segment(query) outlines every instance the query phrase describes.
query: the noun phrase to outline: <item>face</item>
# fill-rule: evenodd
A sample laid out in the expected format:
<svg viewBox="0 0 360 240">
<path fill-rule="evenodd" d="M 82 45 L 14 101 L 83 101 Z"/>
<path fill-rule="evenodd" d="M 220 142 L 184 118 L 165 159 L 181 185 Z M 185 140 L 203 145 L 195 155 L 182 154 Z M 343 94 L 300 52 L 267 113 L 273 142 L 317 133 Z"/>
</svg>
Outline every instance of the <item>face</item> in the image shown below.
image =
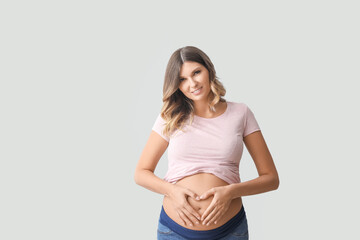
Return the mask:
<svg viewBox="0 0 360 240">
<path fill-rule="evenodd" d="M 208 70 L 201 64 L 196 62 L 185 61 L 183 64 L 180 71 L 180 82 L 179 89 L 185 96 L 194 101 L 207 100 L 210 92 L 210 87 L 209 74 Z M 195 91 L 198 90 L 200 91 Z"/>
</svg>

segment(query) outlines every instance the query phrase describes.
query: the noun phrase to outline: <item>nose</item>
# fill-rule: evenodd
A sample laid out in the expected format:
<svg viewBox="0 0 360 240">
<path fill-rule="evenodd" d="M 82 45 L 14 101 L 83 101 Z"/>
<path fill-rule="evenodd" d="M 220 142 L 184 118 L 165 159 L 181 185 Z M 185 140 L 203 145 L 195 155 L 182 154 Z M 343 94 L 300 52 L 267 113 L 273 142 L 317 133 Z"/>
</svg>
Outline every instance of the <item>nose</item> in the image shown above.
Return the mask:
<svg viewBox="0 0 360 240">
<path fill-rule="evenodd" d="M 198 83 L 192 78 L 190 76 L 189 80 L 190 78 L 190 86 L 192 87 L 196 87 Z"/>
</svg>

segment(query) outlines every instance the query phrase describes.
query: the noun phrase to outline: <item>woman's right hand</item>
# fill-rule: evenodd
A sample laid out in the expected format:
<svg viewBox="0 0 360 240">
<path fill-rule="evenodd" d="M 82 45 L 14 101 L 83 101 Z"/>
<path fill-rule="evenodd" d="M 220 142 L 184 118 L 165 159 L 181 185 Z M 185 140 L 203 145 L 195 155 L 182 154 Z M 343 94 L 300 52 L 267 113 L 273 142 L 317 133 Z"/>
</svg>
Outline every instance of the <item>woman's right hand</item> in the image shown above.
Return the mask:
<svg viewBox="0 0 360 240">
<path fill-rule="evenodd" d="M 201 216 L 189 203 L 187 199 L 188 197 L 192 197 L 196 200 L 200 200 L 199 195 L 198 197 L 195 193 L 188 189 L 184 187 L 176 185 L 173 185 L 173 186 L 168 196 L 172 199 L 172 203 L 174 204 L 174 207 L 177 212 L 179 216 L 183 221 L 185 226 L 186 225 L 192 226 L 195 224 L 199 224 L 200 222 Z"/>
</svg>

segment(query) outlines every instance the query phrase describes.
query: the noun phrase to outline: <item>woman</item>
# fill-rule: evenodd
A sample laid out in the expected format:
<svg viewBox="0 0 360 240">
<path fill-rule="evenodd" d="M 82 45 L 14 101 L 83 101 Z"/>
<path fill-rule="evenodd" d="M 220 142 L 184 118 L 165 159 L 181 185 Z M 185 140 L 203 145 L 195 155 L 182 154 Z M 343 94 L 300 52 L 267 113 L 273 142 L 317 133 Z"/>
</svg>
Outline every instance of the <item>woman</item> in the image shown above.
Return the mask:
<svg viewBox="0 0 360 240">
<path fill-rule="evenodd" d="M 253 113 L 245 103 L 239 103 L 228 101 L 222 98 L 226 91 L 216 75 L 215 69 L 209 57 L 201 50 L 191 45 L 177 50 L 172 55 L 167 65 L 163 90 L 163 107 L 153 126 L 152 131 L 138 162 L 134 178 L 136 183 L 150 190 L 164 195 L 163 203 L 158 224 L 158 239 L 248 239 L 249 235 L 246 216 L 242 201 L 242 196 L 257 194 L 277 189 L 279 185 L 279 177 L 274 163 Z M 244 142 L 256 166 L 260 177 L 241 183 L 239 173 L 239 164 L 243 150 Z M 157 163 L 168 147 L 168 154 L 169 168 L 163 180 L 154 174 Z"/>
</svg>

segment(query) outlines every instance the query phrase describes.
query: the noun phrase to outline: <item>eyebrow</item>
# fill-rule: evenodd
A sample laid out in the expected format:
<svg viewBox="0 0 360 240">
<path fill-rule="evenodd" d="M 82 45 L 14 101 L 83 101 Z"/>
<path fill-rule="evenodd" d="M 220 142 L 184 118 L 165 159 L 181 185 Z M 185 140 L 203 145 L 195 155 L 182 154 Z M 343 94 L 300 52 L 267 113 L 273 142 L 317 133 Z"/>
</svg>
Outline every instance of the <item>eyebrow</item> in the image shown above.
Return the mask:
<svg viewBox="0 0 360 240">
<path fill-rule="evenodd" d="M 201 66 L 197 67 L 191 72 L 193 73 L 202 67 L 199 67 Z M 185 78 L 182 76 L 180 76 L 180 78 Z"/>
</svg>

